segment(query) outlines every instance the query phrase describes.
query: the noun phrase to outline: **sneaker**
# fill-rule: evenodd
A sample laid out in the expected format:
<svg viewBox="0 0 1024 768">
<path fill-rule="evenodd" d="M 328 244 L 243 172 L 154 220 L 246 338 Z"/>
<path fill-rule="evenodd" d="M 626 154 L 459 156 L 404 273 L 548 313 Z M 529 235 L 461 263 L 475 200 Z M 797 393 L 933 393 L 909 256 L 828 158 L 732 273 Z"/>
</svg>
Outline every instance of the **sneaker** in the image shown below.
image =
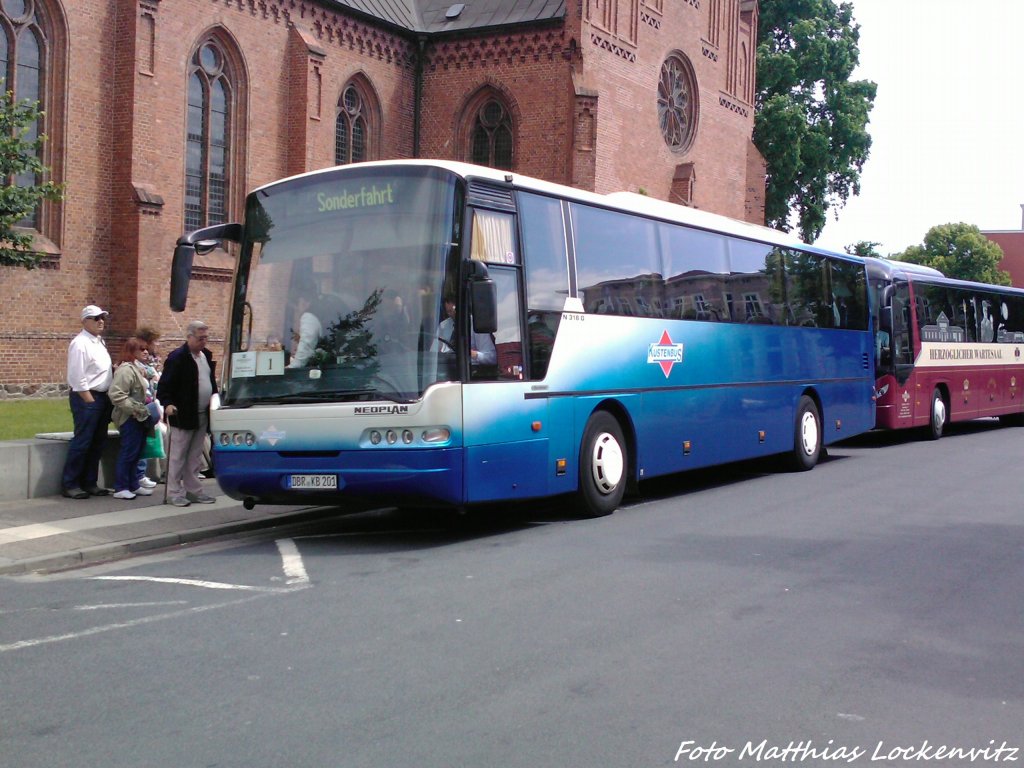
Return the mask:
<svg viewBox="0 0 1024 768">
<path fill-rule="evenodd" d="M 157 484 L 156 482 L 145 476 L 139 479 L 139 483 L 140 487 L 150 489 L 154 488 Z"/>
<path fill-rule="evenodd" d="M 187 500 L 191 502 L 203 504 L 208 504 L 215 503 L 216 499 L 202 491 L 198 493 L 187 493 L 186 496 Z"/>
<path fill-rule="evenodd" d="M 185 507 L 190 506 L 190 502 L 187 498 L 175 496 L 168 499 L 168 503 L 174 506 L 179 507 Z"/>
<path fill-rule="evenodd" d="M 136 488 L 133 493 L 140 496 L 150 496 L 154 494 L 152 488 L 146 487 L 140 485 L 140 487 Z"/>
<path fill-rule="evenodd" d="M 113 494 L 113 498 L 125 500 L 130 500 L 136 498 L 136 494 L 131 491 L 127 490 L 117 491 L 117 492 Z"/>
</svg>

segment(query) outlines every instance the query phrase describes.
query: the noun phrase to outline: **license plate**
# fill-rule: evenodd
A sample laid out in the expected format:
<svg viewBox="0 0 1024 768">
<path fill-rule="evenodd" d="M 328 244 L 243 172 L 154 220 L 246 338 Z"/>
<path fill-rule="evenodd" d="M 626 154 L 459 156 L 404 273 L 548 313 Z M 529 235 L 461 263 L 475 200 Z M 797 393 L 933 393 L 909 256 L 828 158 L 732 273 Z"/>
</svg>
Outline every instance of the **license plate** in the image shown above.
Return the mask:
<svg viewBox="0 0 1024 768">
<path fill-rule="evenodd" d="M 337 489 L 337 475 L 331 474 L 297 474 L 290 476 L 290 488 L 294 490 L 318 490 Z"/>
</svg>

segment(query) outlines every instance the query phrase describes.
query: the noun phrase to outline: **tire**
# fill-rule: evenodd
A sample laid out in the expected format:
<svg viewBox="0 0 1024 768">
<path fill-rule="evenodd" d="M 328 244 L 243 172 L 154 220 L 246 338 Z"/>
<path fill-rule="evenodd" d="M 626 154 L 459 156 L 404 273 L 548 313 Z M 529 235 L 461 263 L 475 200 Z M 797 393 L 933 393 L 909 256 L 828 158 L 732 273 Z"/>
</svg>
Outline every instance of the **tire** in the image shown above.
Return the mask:
<svg viewBox="0 0 1024 768">
<path fill-rule="evenodd" d="M 579 458 L 579 485 L 576 505 L 578 514 L 582 517 L 591 518 L 609 515 L 620 505 L 626 487 L 629 462 L 628 450 L 620 424 L 609 412 L 597 411 L 589 418 L 581 443 Z"/>
<path fill-rule="evenodd" d="M 823 434 L 820 415 L 813 399 L 805 395 L 800 398 L 797 410 L 794 428 L 794 444 L 790 460 L 790 466 L 795 471 L 806 471 L 811 469 L 817 464 L 822 452 L 822 440 Z"/>
<path fill-rule="evenodd" d="M 935 388 L 932 394 L 929 425 L 929 435 L 931 440 L 937 440 L 942 437 L 944 428 L 948 420 L 948 414 L 945 402 L 939 389 Z"/>
</svg>

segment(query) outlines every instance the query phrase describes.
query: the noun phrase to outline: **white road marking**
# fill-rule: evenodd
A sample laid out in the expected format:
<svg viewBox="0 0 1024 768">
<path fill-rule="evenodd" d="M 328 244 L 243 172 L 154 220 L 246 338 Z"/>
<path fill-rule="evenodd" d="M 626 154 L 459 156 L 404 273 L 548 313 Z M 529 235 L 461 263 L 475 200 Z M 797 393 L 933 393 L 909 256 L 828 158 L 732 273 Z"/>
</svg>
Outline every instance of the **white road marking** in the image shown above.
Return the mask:
<svg viewBox="0 0 1024 768">
<path fill-rule="evenodd" d="M 19 641 L 12 643 L 0 645 L 0 653 L 26 649 L 54 643 L 78 639 L 116 630 L 131 628 L 164 620 L 184 617 L 220 608 L 235 606 L 271 595 L 264 593 L 249 596 L 231 601 L 185 609 L 168 613 L 139 618 L 134 620 L 90 628 L 83 631 Z"/>
<path fill-rule="evenodd" d="M 107 625 L 89 628 L 82 631 L 18 641 L 0 645 L 0 653 L 26 649 L 54 643 L 78 639 L 116 630 L 130 628 L 168 619 L 184 617 L 218 608 L 234 606 L 262 597 L 298 591 L 311 586 L 300 554 L 293 540 L 281 539 L 276 542 L 283 561 L 284 574 L 287 578 L 285 587 L 260 587 L 192 579 L 164 577 L 117 575 L 93 576 L 92 580 L 123 581 L 137 581 L 188 586 L 219 590 L 229 590 L 256 593 L 240 599 L 203 606 L 199 606 Z M 88 611 L 92 610 L 186 604 L 188 601 L 164 601 L 158 602 L 101 604 L 73 606 L 74 610 Z"/>
<path fill-rule="evenodd" d="M 302 558 L 295 543 L 292 539 L 278 539 L 276 543 L 282 558 L 284 574 L 287 578 L 286 584 L 309 584 L 309 578 L 305 569 Z"/>
<path fill-rule="evenodd" d="M 166 577 L 134 576 L 94 576 L 93 580 L 128 581 L 141 581 L 199 587 L 218 590 L 230 590 L 275 593 L 287 592 L 294 590 L 284 588 L 260 587 L 200 580 Z"/>
<path fill-rule="evenodd" d="M 81 611 L 133 608 L 144 607 L 157 607 L 175 605 L 187 605 L 189 601 L 181 600 L 174 601 L 147 602 L 133 603 L 124 603 L 85 605 L 74 606 L 72 610 Z"/>
</svg>

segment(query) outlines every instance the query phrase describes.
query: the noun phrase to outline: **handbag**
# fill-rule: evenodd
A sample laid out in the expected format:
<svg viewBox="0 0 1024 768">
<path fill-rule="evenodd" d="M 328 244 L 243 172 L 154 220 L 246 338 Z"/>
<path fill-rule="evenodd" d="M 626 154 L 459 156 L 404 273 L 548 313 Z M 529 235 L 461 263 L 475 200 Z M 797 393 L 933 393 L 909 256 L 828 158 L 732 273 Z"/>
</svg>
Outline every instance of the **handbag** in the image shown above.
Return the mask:
<svg viewBox="0 0 1024 768">
<path fill-rule="evenodd" d="M 145 431 L 148 436 L 153 434 L 156 426 L 161 420 L 162 415 L 159 404 L 155 401 L 151 401 L 145 405 L 148 411 L 148 416 L 143 425 Z"/>
<path fill-rule="evenodd" d="M 145 439 L 142 453 L 139 459 L 162 459 L 166 457 L 164 446 L 164 433 L 165 427 L 159 423 L 155 428 L 152 435 L 148 435 Z"/>
</svg>

